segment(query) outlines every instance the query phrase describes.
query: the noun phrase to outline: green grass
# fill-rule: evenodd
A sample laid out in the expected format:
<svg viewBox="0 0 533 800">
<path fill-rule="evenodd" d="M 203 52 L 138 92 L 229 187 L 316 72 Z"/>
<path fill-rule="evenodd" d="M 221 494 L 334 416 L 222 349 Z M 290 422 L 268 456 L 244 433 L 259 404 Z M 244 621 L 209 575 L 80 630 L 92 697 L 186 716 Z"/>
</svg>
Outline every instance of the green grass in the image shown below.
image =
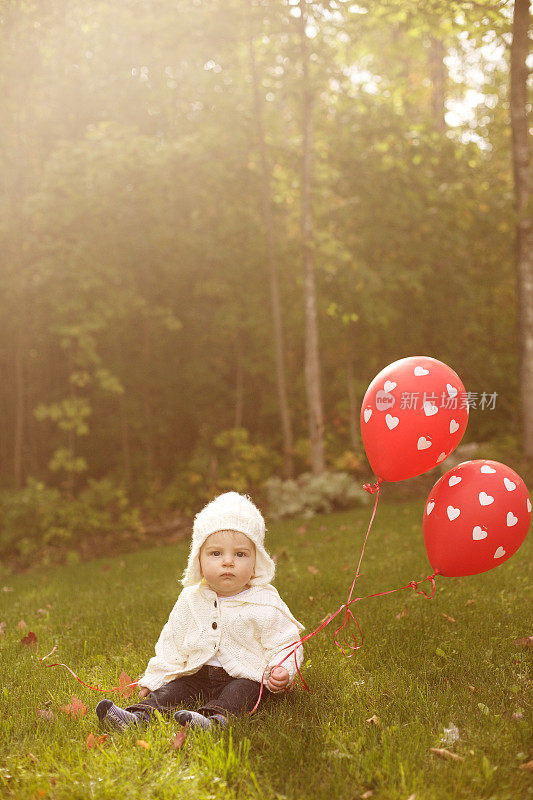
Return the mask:
<svg viewBox="0 0 533 800">
<path fill-rule="evenodd" d="M 122 669 L 135 678 L 141 674 L 178 592 L 178 579 L 186 561 L 187 543 L 162 547 L 121 557 L 0 578 L 13 592 L 0 592 L 0 620 L 7 621 L 6 636 L 0 640 L 1 688 L 0 727 L 0 796 L 23 798 L 118 798 L 266 798 L 352 800 L 373 789 L 373 799 L 405 800 L 415 792 L 417 800 L 460 798 L 512 800 L 533 795 L 530 774 L 517 768 L 531 757 L 528 652 L 512 640 L 531 635 L 531 540 L 512 559 L 487 574 L 461 579 L 439 578 L 433 601 L 406 591 L 357 603 L 365 643 L 353 658 L 345 658 L 332 641 L 335 622 L 307 644 L 304 676 L 311 690 L 309 695 L 300 687 L 250 717 L 240 718 L 224 733 L 190 734 L 183 750 L 173 752 L 169 744 L 177 725 L 161 719 L 142 732 L 111 733 L 100 750 L 86 748 L 87 735 L 101 733 L 93 709 L 101 696 L 77 683 L 62 667 L 46 669 L 37 660 L 58 645 L 52 659 L 68 663 L 86 682 L 114 686 Z M 286 556 L 278 559 L 276 586 L 308 632 L 345 600 L 370 514 L 368 509 L 270 525 L 267 543 L 272 554 L 286 547 Z M 366 594 L 398 587 L 430 573 L 421 535 L 422 502 L 388 506 L 384 491 L 364 560 L 357 594 Z M 464 758 L 461 762 L 442 761 L 430 752 L 451 722 L 459 728 L 460 740 L 448 748 Z M 60 711 L 74 694 L 88 706 L 87 716 L 75 720 Z M 29 629 L 37 633 L 38 648 L 24 648 L 19 640 Z M 54 711 L 52 722 L 35 715 L 43 707 Z M 381 728 L 365 722 L 375 714 L 381 720 Z M 29 626 L 25 631 L 15 627 L 22 618 Z M 140 734 L 150 749 L 135 744 Z M 396 618 L 407 603 L 409 615 Z"/>
</svg>

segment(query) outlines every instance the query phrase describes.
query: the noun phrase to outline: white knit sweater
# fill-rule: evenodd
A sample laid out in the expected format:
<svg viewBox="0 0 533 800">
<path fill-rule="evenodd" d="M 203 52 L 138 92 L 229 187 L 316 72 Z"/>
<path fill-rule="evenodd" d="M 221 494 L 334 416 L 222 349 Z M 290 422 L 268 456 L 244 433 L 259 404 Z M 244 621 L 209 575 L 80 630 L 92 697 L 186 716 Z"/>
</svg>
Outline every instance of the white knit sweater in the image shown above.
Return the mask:
<svg viewBox="0 0 533 800">
<path fill-rule="evenodd" d="M 265 671 L 265 686 L 271 670 L 291 651 L 283 648 L 299 640 L 304 627 L 293 616 L 272 585 L 252 587 L 242 594 L 220 602 L 215 592 L 203 581 L 182 590 L 155 646 L 155 656 L 150 659 L 144 674 L 139 680 L 139 685 L 154 691 L 164 684 L 178 677 L 195 673 L 215 655 L 226 672 L 236 678 L 245 678 L 260 682 Z M 291 684 L 296 675 L 295 656 L 291 655 L 282 665 L 288 670 Z M 295 653 L 299 668 L 303 659 L 303 648 L 301 644 Z"/>
</svg>

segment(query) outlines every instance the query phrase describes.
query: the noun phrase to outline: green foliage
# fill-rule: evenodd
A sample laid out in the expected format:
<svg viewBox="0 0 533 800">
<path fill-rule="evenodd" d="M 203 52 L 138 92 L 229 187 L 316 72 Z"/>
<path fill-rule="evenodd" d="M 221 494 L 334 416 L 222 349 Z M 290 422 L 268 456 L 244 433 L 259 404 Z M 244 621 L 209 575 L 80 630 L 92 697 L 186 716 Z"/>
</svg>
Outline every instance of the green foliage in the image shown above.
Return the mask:
<svg viewBox="0 0 533 800">
<path fill-rule="evenodd" d="M 215 495 L 231 490 L 243 493 L 251 493 L 258 490 L 264 482 L 279 467 L 281 460 L 278 454 L 264 445 L 250 442 L 249 432 L 243 429 L 231 429 L 218 434 L 213 441 L 197 448 L 186 469 L 178 473 L 172 481 L 154 496 L 147 498 L 144 505 L 157 514 L 165 510 L 193 515 L 208 501 Z"/>
<path fill-rule="evenodd" d="M 54 551 L 65 553 L 68 549 L 89 546 L 97 553 L 99 538 L 114 533 L 118 535 L 123 532 L 140 533 L 142 529 L 138 512 L 131 509 L 125 492 L 107 479 L 99 481 L 89 480 L 87 488 L 75 499 L 64 496 L 57 488 L 49 488 L 39 481 L 29 479 L 25 488 L 17 492 L 12 491 L 0 493 L 0 559 L 17 563 L 20 567 L 36 560 L 46 562 Z"/>
<path fill-rule="evenodd" d="M 314 475 L 310 473 L 303 473 L 296 479 L 283 480 L 277 477 L 273 477 L 267 480 L 264 485 L 266 492 L 268 513 L 271 518 L 278 519 L 283 517 L 298 516 L 309 518 L 318 513 L 327 512 L 365 505 L 368 501 L 368 496 L 349 474 L 344 472 L 331 472 L 327 471 L 320 475 Z"/>
<path fill-rule="evenodd" d="M 255 42 L 261 118 L 269 167 L 274 251 L 286 344 L 286 381 L 294 430 L 296 472 L 309 467 L 308 417 L 302 359 L 305 335 L 301 266 L 302 67 L 297 3 L 160 1 L 154 11 L 128 0 L 93 5 L 73 0 L 61 9 L 13 0 L 0 18 L 0 69 L 4 79 L 0 129 L 0 251 L 0 361 L 3 379 L 0 401 L 0 487 L 21 488 L 28 476 L 77 494 L 90 478 L 113 475 L 141 500 L 192 511 L 213 492 L 232 487 L 245 492 L 276 471 L 282 451 L 263 213 L 262 169 L 251 77 L 249 37 Z M 389 362 L 417 352 L 445 360 L 459 373 L 469 391 L 499 392 L 494 412 L 472 411 L 467 435 L 480 442 L 504 435 L 520 439 L 513 204 L 508 97 L 509 4 L 390 1 L 361 5 L 308 2 L 308 52 L 313 111 L 313 254 L 316 276 L 328 466 L 357 473 L 363 461 L 342 409 L 348 395 L 348 362 L 359 402 L 372 377 Z M 457 105 L 465 121 L 449 122 Z M 471 89 L 477 106 L 461 102 Z M 247 431 L 250 438 L 228 432 L 235 426 Z"/>
<path fill-rule="evenodd" d="M 247 430 L 241 428 L 221 432 L 214 438 L 212 452 L 216 460 L 216 478 L 217 486 L 223 490 L 232 490 L 246 492 L 261 485 L 281 463 L 278 455 L 270 451 L 263 444 L 252 444 Z"/>
</svg>

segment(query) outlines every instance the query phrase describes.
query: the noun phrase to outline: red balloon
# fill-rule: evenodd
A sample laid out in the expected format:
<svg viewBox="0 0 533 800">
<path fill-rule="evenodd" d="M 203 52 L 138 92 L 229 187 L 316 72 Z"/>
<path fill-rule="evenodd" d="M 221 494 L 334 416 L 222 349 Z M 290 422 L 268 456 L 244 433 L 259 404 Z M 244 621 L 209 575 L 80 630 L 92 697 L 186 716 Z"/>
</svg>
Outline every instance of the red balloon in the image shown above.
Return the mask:
<svg viewBox="0 0 533 800">
<path fill-rule="evenodd" d="M 463 383 L 455 372 L 444 363 L 427 356 L 417 356 L 402 359 L 390 364 L 377 375 L 368 388 L 363 400 L 360 419 L 363 444 L 374 473 L 383 480 L 395 482 L 422 474 L 443 461 L 460 443 L 468 422 L 468 403 Z"/>
<path fill-rule="evenodd" d="M 530 525 L 532 508 L 531 500 L 524 482 L 511 468 L 499 462 L 488 460 L 475 460 L 464 462 L 448 472 L 438 480 L 431 491 L 425 506 L 423 520 L 423 534 L 428 557 L 435 571 L 444 576 L 464 576 L 485 572 L 499 565 L 511 557 L 524 541 Z"/>
</svg>

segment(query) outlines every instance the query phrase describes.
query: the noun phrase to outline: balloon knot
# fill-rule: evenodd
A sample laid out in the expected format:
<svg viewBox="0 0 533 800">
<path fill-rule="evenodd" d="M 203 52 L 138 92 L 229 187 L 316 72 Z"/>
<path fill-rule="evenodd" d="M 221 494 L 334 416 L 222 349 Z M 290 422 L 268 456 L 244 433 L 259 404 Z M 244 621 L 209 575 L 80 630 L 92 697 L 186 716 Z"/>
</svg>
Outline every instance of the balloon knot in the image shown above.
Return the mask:
<svg viewBox="0 0 533 800">
<path fill-rule="evenodd" d="M 379 489 L 383 479 L 379 478 L 375 484 L 367 483 L 363 484 L 362 488 L 367 492 L 370 494 L 375 494 Z"/>
<path fill-rule="evenodd" d="M 408 586 L 416 591 L 418 587 L 418 582 L 413 580 L 409 582 Z"/>
</svg>

